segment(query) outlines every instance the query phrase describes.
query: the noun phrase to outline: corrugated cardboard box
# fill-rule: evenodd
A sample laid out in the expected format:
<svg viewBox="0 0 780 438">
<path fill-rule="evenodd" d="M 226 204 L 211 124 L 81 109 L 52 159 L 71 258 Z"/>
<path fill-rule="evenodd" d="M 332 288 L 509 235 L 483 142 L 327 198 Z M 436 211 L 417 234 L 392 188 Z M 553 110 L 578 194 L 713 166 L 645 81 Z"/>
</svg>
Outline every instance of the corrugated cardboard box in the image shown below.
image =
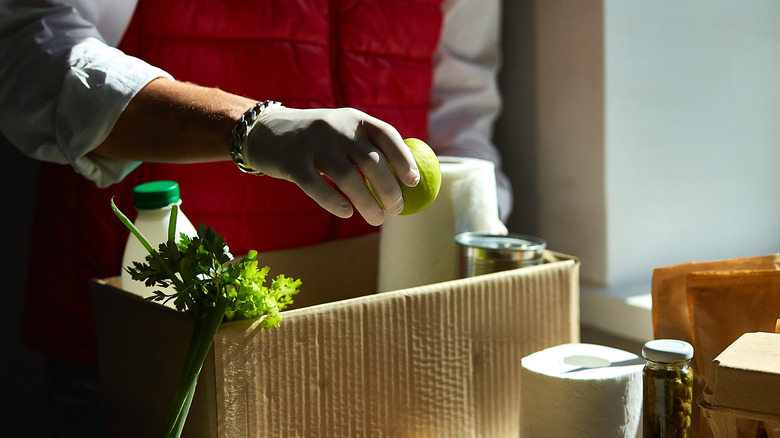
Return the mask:
<svg viewBox="0 0 780 438">
<path fill-rule="evenodd" d="M 549 252 L 543 265 L 386 293 L 363 295 L 376 289 L 376 235 L 316 246 L 261 255 L 261 263 L 271 266 L 271 276 L 279 273 L 303 279 L 302 292 L 295 298 L 300 308 L 286 311 L 280 328 L 264 331 L 253 320 L 222 324 L 203 369 L 185 430 L 187 437 L 331 437 L 354 436 L 431 437 L 516 437 L 519 433 L 520 360 L 524 355 L 558 344 L 579 341 L 579 262 L 571 257 Z M 159 437 L 165 421 L 194 324 L 188 315 L 142 300 L 113 286 L 114 278 L 93 283 L 107 437 Z"/>
</svg>

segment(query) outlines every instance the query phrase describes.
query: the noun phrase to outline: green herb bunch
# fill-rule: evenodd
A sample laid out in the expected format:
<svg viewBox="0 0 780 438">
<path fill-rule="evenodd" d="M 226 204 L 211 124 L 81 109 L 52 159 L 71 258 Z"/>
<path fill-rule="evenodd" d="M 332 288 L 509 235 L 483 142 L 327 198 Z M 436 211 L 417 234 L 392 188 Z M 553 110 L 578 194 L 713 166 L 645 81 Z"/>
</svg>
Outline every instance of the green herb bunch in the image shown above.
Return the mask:
<svg viewBox="0 0 780 438">
<path fill-rule="evenodd" d="M 180 437 L 192 400 L 200 371 L 220 324 L 224 321 L 262 318 L 261 326 L 267 329 L 278 327 L 282 318 L 281 311 L 293 302 L 292 296 L 298 293 L 302 281 L 278 275 L 268 287 L 264 284 L 269 271 L 268 267 L 259 268 L 256 251 L 252 250 L 236 263 L 227 248 L 225 239 L 214 230 L 200 222 L 197 231 L 197 237 L 191 238 L 181 233 L 180 241 L 176 243 L 175 227 L 178 208 L 174 204 L 170 220 L 167 242 L 161 243 L 156 250 L 148 240 L 116 206 L 112 198 L 111 205 L 114 213 L 149 252 L 144 262 L 135 261 L 132 266 L 125 267 L 134 280 L 141 281 L 147 286 L 159 288 L 147 299 L 164 303 L 173 300 L 176 309 L 193 315 L 196 322 L 185 362 L 166 426 L 164 437 Z M 162 292 L 171 288 L 172 292 Z"/>
</svg>

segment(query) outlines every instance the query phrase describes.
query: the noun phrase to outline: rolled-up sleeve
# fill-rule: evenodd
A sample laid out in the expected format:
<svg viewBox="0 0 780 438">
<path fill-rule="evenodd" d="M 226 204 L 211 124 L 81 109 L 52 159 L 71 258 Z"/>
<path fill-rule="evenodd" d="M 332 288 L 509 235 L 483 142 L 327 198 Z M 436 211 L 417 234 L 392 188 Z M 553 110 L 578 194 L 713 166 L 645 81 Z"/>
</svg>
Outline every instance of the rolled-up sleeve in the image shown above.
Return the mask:
<svg viewBox="0 0 780 438">
<path fill-rule="evenodd" d="M 121 113 L 136 93 L 152 80 L 159 77 L 171 77 L 168 73 L 107 45 L 93 24 L 82 17 L 76 9 L 68 6 L 22 7 L 0 6 L 0 129 L 5 137 L 25 154 L 38 160 L 72 165 L 76 171 L 102 187 L 120 181 L 141 162 L 106 158 L 90 153 L 107 137 Z"/>
</svg>

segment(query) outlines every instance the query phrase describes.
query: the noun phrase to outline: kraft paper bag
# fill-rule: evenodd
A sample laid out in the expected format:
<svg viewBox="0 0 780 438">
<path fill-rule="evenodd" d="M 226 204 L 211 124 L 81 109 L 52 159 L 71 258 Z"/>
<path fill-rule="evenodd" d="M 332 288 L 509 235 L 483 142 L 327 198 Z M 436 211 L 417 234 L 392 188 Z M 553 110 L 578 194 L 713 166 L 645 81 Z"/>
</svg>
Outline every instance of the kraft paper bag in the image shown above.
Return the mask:
<svg viewBox="0 0 780 438">
<path fill-rule="evenodd" d="M 691 343 L 694 348 L 694 398 L 700 396 L 706 384 L 705 374 L 712 359 L 743 333 L 753 331 L 773 331 L 775 322 L 780 315 L 780 296 L 766 290 L 767 283 L 780 285 L 780 254 L 760 256 L 701 262 L 693 262 L 657 268 L 653 271 L 652 284 L 652 317 L 654 338 L 680 339 Z M 712 436 L 707 424 L 700 416 L 698 405 L 694 404 L 692 433 L 694 437 L 708 438 Z M 756 307 L 760 307 L 769 314 L 753 312 Z"/>
<path fill-rule="evenodd" d="M 706 385 L 710 364 L 720 353 L 745 333 L 754 332 L 775 332 L 777 319 L 780 315 L 780 270 L 743 271 L 720 271 L 687 273 L 685 277 L 687 304 L 695 354 L 694 358 L 695 396 L 700 395 Z M 698 418 L 700 438 L 712 436 L 708 423 L 699 413 Z"/>
<path fill-rule="evenodd" d="M 652 316 L 654 339 L 664 338 L 685 340 L 692 343 L 692 333 L 689 319 L 685 283 L 685 274 L 693 272 L 722 271 L 753 270 L 780 270 L 780 254 L 728 259 L 715 261 L 693 262 L 657 268 L 653 271 L 652 280 Z"/>
</svg>

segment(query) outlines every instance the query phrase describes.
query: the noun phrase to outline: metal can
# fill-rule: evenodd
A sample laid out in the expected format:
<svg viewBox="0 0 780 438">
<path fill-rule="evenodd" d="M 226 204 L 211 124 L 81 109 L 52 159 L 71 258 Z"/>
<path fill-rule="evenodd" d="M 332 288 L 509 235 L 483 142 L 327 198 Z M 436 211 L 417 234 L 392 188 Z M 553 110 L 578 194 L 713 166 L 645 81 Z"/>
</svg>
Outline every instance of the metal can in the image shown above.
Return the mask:
<svg viewBox="0 0 780 438">
<path fill-rule="evenodd" d="M 456 235 L 455 239 L 458 249 L 459 276 L 462 278 L 536 265 L 542 263 L 542 257 L 546 248 L 546 242 L 542 239 L 536 237 L 519 234 L 496 235 L 481 233 L 467 232 Z"/>
</svg>

